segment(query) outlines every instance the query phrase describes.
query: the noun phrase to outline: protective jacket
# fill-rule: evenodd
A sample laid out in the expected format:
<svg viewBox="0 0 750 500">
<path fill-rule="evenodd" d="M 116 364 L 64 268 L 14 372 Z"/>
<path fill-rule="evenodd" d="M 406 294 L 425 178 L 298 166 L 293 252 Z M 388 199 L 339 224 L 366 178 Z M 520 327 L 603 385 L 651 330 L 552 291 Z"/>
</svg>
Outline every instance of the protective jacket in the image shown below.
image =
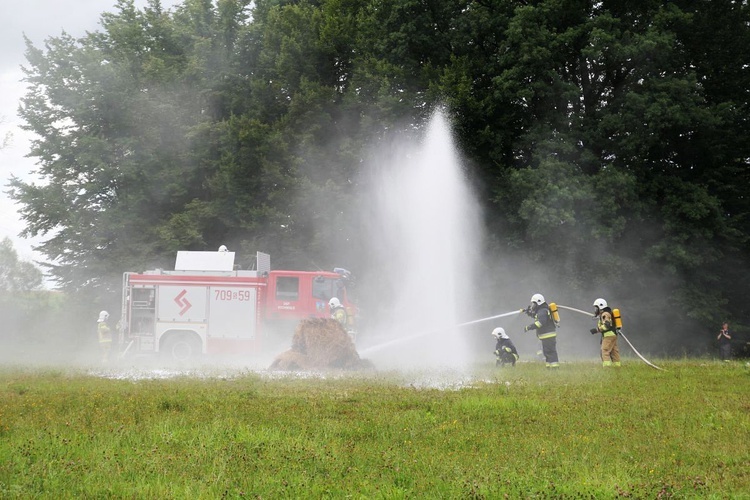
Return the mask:
<svg viewBox="0 0 750 500">
<path fill-rule="evenodd" d="M 102 321 L 103 322 L 98 322 L 97 326 L 99 342 L 102 343 L 112 343 L 112 337 L 111 330 L 107 323 Z"/>
<path fill-rule="evenodd" d="M 339 306 L 334 308 L 331 312 L 331 318 L 337 321 L 346 329 L 348 325 L 348 316 L 346 311 L 344 307 Z"/>
<path fill-rule="evenodd" d="M 608 307 L 604 307 L 600 312 L 598 319 L 597 327 L 598 331 L 602 334 L 602 337 L 609 337 L 616 336 L 617 333 L 615 329 L 614 322 L 612 315 L 612 310 Z"/>
<path fill-rule="evenodd" d="M 546 302 L 545 302 L 538 306 L 535 312 L 526 312 L 529 316 L 533 317 L 535 322 L 525 327 L 524 331 L 536 330 L 536 334 L 539 339 L 546 339 L 556 337 L 556 326 L 553 320 L 548 306 Z"/>
<path fill-rule="evenodd" d="M 498 338 L 494 353 L 497 357 L 498 364 L 505 364 L 510 363 L 514 366 L 519 357 L 516 347 L 510 339 Z"/>
</svg>

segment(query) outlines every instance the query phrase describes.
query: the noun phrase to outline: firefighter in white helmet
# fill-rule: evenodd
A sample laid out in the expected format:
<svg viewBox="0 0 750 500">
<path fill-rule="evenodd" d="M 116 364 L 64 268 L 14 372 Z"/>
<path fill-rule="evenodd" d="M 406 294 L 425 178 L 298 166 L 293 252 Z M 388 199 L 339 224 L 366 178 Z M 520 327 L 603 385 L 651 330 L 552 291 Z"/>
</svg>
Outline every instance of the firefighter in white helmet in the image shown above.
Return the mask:
<svg viewBox="0 0 750 500">
<path fill-rule="evenodd" d="M 102 357 L 102 362 L 107 363 L 109 359 L 112 346 L 112 333 L 107 321 L 109 317 L 109 313 L 104 310 L 99 313 L 99 316 L 97 322 L 97 328 L 99 344 Z"/>
<path fill-rule="evenodd" d="M 494 353 L 496 357 L 496 366 L 504 366 L 507 364 L 514 366 L 519 357 L 517 349 L 502 327 L 496 327 L 491 334 L 497 340 Z"/>
<path fill-rule="evenodd" d="M 346 309 L 343 306 L 340 301 L 337 297 L 334 297 L 329 300 L 329 306 L 330 310 L 331 318 L 337 320 L 346 330 L 348 321 Z"/>
<path fill-rule="evenodd" d="M 617 343 L 617 331 L 615 326 L 611 308 L 608 305 L 606 300 L 602 298 L 597 298 L 593 303 L 595 317 L 597 320 L 597 327 L 590 330 L 591 334 L 601 333 L 601 355 L 602 363 L 604 367 L 621 365 L 619 351 Z"/>
<path fill-rule="evenodd" d="M 353 317 L 342 304 L 339 298 L 334 297 L 329 300 L 329 306 L 331 318 L 338 321 L 353 341 L 356 341 L 356 332 L 353 326 Z"/>
<path fill-rule="evenodd" d="M 530 304 L 523 312 L 535 320 L 524 328 L 525 332 L 536 330 L 536 335 L 540 340 L 542 344 L 542 352 L 545 358 L 547 368 L 559 368 L 559 361 L 556 346 L 556 329 L 557 327 L 543 295 L 536 293 L 531 297 Z"/>
</svg>

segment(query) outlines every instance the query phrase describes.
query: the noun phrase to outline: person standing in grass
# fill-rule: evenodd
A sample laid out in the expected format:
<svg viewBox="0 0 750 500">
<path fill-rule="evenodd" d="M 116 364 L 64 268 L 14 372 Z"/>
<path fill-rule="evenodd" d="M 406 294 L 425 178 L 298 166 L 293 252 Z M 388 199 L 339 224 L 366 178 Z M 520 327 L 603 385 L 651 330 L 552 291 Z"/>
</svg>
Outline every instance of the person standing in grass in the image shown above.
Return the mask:
<svg viewBox="0 0 750 500">
<path fill-rule="evenodd" d="M 722 329 L 719 332 L 717 338 L 719 345 L 720 355 L 722 360 L 727 362 L 731 360 L 731 334 L 729 330 L 728 322 L 724 322 L 722 325 Z"/>
<path fill-rule="evenodd" d="M 601 333 L 601 354 L 602 364 L 604 367 L 621 365 L 617 340 L 617 332 L 615 326 L 611 308 L 609 308 L 606 300 L 602 298 L 598 298 L 593 302 L 595 316 L 597 319 L 597 327 L 590 330 L 591 334 Z"/>
<path fill-rule="evenodd" d="M 112 343 L 112 333 L 107 321 L 109 317 L 109 313 L 106 311 L 100 311 L 97 323 L 97 328 L 100 350 L 102 357 L 102 362 L 105 363 L 109 361 Z"/>
<path fill-rule="evenodd" d="M 524 312 L 529 316 L 533 318 L 534 322 L 524 328 L 524 332 L 536 330 L 536 334 L 542 344 L 542 352 L 545 358 L 547 368 L 559 368 L 559 361 L 556 346 L 556 329 L 557 327 L 543 295 L 536 293 L 531 298 L 531 303 Z"/>
</svg>

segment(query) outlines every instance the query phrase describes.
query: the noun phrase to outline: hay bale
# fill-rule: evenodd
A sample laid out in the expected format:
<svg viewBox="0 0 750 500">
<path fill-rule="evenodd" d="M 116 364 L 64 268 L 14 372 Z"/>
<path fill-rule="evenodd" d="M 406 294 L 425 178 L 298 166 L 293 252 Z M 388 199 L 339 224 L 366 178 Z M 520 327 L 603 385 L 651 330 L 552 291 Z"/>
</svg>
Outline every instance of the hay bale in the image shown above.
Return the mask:
<svg viewBox="0 0 750 500">
<path fill-rule="evenodd" d="M 293 336 L 291 349 L 280 354 L 271 365 L 270 369 L 292 370 L 297 369 L 307 370 L 316 369 L 356 369 L 369 366 L 368 362 L 361 360 L 351 338 L 340 323 L 334 319 L 311 318 L 300 321 Z"/>
<path fill-rule="evenodd" d="M 278 355 L 269 368 L 273 370 L 279 370 L 290 371 L 303 370 L 307 369 L 306 364 L 305 356 L 297 351 L 289 350 Z"/>
</svg>

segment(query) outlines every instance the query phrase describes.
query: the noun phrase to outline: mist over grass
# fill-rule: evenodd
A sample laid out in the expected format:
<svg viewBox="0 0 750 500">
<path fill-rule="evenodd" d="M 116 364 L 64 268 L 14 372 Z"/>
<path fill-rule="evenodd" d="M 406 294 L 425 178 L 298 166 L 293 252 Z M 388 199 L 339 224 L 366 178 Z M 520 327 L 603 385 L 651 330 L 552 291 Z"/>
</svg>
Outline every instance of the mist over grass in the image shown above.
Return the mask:
<svg viewBox="0 0 750 500">
<path fill-rule="evenodd" d="M 649 357 L 677 357 L 716 354 L 712 332 L 685 328 L 683 323 L 676 323 L 675 318 L 689 314 L 678 308 L 655 310 L 652 305 L 670 297 L 672 280 L 644 262 L 642 266 L 617 278 L 615 274 L 603 284 L 567 279 L 564 269 L 565 256 L 561 256 L 560 261 L 535 261 L 524 250 L 507 247 L 502 253 L 485 252 L 481 261 L 479 278 L 476 282 L 477 319 L 526 307 L 534 293 L 542 293 L 547 301 L 590 312 L 590 316 L 563 309 L 559 310 L 561 321 L 557 339 L 561 361 L 598 358 L 600 335 L 590 335 L 589 330 L 596 325 L 593 319 L 593 303 L 596 298 L 604 297 L 611 307 L 620 309 L 623 321 L 623 331 L 639 352 Z M 540 348 L 533 332 L 524 333 L 522 328 L 533 320 L 522 313 L 472 327 L 470 334 L 475 341 L 475 353 L 480 347 L 491 343 L 490 333 L 495 326 L 502 326 L 522 352 L 522 356 L 532 354 Z M 631 352 L 621 340 L 620 351 Z"/>
<path fill-rule="evenodd" d="M 489 364 L 476 364 L 462 384 L 446 383 L 440 372 L 400 371 L 364 374 L 323 373 L 279 374 L 219 370 L 198 375 L 178 371 L 133 377 L 113 369 L 2 368 L 0 374 L 0 496 L 45 498 L 114 496 L 215 498 L 220 497 L 410 497 L 479 498 L 526 497 L 743 498 L 750 489 L 750 456 L 745 444 L 750 436 L 750 415 L 747 397 L 750 369 L 745 364 L 692 360 L 674 361 L 659 360 L 666 372 L 630 362 L 618 370 L 605 370 L 593 362 L 570 363 L 552 374 L 537 363 L 521 363 L 514 369 L 500 370 Z"/>
</svg>

